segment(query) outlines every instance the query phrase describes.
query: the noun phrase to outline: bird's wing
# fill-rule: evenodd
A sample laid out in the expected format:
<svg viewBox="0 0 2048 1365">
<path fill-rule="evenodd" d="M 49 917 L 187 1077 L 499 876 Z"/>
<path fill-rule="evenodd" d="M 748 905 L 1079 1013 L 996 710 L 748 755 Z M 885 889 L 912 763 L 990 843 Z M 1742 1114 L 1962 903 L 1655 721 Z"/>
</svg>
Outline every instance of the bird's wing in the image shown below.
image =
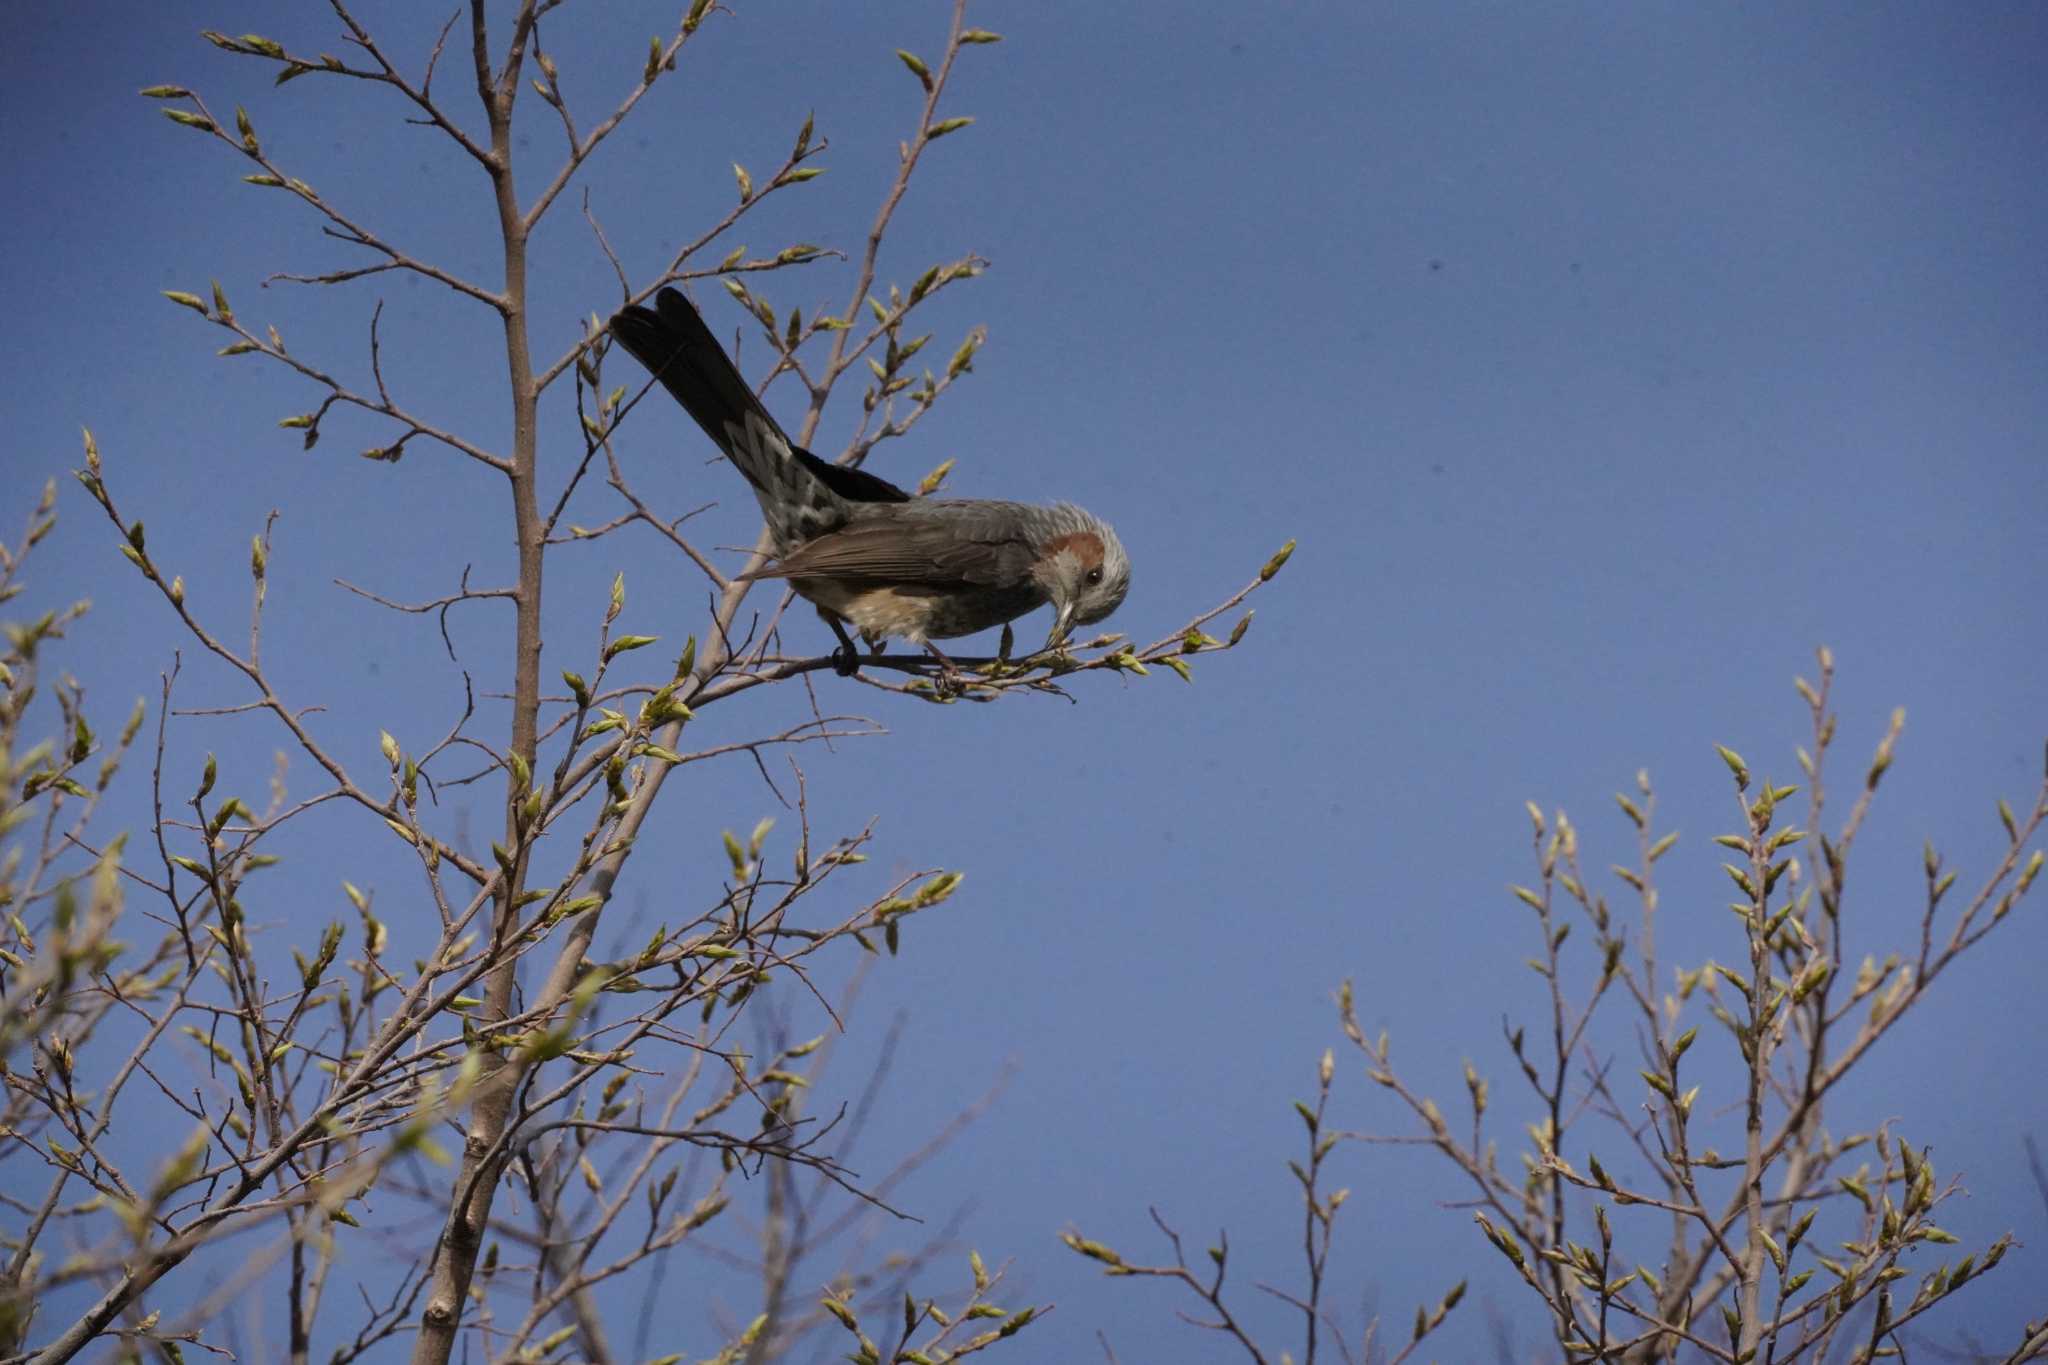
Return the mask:
<svg viewBox="0 0 2048 1365">
<path fill-rule="evenodd" d="M 813 480 L 851 502 L 902 502 L 911 495 L 866 471 L 831 464 L 792 444 L 744 379 L 692 304 L 674 288 L 663 288 L 656 297 L 654 308 L 632 305 L 615 314 L 609 328 L 619 343 L 659 380 L 766 500 L 773 497 L 784 507 L 804 506 Z"/>
<path fill-rule="evenodd" d="M 753 576 L 785 578 L 816 576 L 856 578 L 933 587 L 1016 587 L 1026 582 L 1036 555 L 1028 541 L 961 517 L 928 517 L 913 521 L 894 518 L 864 520 L 806 542 Z"/>
</svg>

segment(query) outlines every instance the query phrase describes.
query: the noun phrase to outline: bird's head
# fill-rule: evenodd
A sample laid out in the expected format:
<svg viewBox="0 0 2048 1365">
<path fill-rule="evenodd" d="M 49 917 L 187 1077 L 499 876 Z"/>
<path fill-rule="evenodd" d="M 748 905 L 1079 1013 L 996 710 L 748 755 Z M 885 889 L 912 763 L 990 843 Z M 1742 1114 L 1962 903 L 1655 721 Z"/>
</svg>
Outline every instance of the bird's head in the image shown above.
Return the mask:
<svg viewBox="0 0 2048 1365">
<path fill-rule="evenodd" d="M 1082 510 L 1065 503 L 1043 510 L 1044 532 L 1039 538 L 1039 558 L 1032 573 L 1046 591 L 1054 610 L 1054 619 L 1046 648 L 1058 646 L 1075 626 L 1096 623 L 1108 617 L 1123 602 L 1130 585 L 1130 562 L 1112 527 Z"/>
</svg>

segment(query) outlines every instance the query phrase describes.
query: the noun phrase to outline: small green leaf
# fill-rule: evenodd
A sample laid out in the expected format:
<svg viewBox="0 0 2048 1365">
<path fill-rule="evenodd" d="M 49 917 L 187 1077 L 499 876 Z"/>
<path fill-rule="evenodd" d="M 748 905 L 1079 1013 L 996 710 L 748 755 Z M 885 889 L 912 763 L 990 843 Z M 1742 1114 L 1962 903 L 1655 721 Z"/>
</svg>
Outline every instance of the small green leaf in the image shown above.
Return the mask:
<svg viewBox="0 0 2048 1365">
<path fill-rule="evenodd" d="M 643 635 L 623 635 L 611 641 L 604 651 L 604 656 L 607 661 L 618 654 L 641 648 L 658 641 L 659 636 Z"/>
<path fill-rule="evenodd" d="M 919 80 L 922 86 L 928 91 L 932 89 L 933 79 L 930 70 L 923 61 L 914 54 L 906 50 L 898 49 L 896 54 L 903 63 Z"/>
</svg>

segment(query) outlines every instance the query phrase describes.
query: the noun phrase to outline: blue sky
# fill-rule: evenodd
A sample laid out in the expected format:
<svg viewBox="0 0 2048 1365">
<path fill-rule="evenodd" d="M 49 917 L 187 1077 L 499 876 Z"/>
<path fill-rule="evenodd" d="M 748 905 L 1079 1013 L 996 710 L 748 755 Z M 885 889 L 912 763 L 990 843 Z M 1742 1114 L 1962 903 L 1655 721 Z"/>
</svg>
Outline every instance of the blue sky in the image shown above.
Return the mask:
<svg viewBox="0 0 2048 1365">
<path fill-rule="evenodd" d="M 959 898 L 919 920 L 861 1000 L 843 1085 L 899 1011 L 907 1021 L 869 1159 L 907 1152 L 1015 1063 L 997 1106 L 901 1191 L 908 1204 L 1012 1264 L 1018 1296 L 1059 1302 L 1030 1359 L 1097 1359 L 1100 1329 L 1126 1361 L 1235 1358 L 1173 1319 L 1165 1286 L 1104 1282 L 1053 1240 L 1070 1223 L 1140 1259 L 1163 1254 L 1144 1212 L 1155 1203 L 1195 1240 L 1226 1226 L 1243 1260 L 1241 1310 L 1276 1347 L 1291 1341 L 1290 1313 L 1247 1287 L 1296 1279 L 1298 1220 L 1285 1170 L 1344 977 L 1411 1082 L 1451 1102 L 1465 1057 L 1491 1074 L 1506 1147 L 1522 1118 L 1498 1020 L 1540 1016 L 1530 923 L 1504 887 L 1530 878 L 1525 799 L 1573 813 L 1597 868 L 1631 851 L 1610 796 L 1647 766 L 1682 842 L 1665 864 L 1665 957 L 1735 956 L 1713 836 L 1734 818 L 1715 741 L 1788 781 L 1806 720 L 1790 684 L 1824 641 L 1839 657 L 1843 784 L 1900 705 L 1908 729 L 1862 844 L 1851 952 L 1912 946 L 1926 837 L 1973 880 L 1996 855 L 1995 798 L 2030 799 L 2048 732 L 2048 384 L 2046 11 L 2037 6 L 1141 5 L 977 7 L 1007 42 L 966 53 L 948 109 L 978 122 L 932 148 L 883 259 L 885 279 L 973 250 L 993 267 L 933 305 L 937 345 L 988 325 L 976 373 L 875 467 L 904 482 L 951 458 L 956 493 L 1076 501 L 1115 521 L 1137 570 L 1116 627 L 1153 639 L 1234 589 L 1286 538 L 1301 543 L 1238 653 L 1199 664 L 1195 681 L 1081 679 L 1079 705 L 887 706 L 820 676 L 821 704 L 874 714 L 891 735 L 803 755 L 821 829 L 879 820 L 877 864 L 966 870 Z M 303 80 L 273 91 L 263 69 L 200 42 L 198 26 L 336 47 L 324 7 L 93 5 L 40 9 L 3 51 L 9 323 L 2 340 L 9 526 L 92 425 L 117 490 L 214 620 L 243 618 L 248 537 L 279 507 L 265 658 L 342 754 L 371 763 L 379 725 L 417 747 L 454 719 L 461 684 L 430 624 L 377 611 L 330 580 L 413 598 L 506 576 L 503 493 L 474 469 L 421 446 L 395 467 L 355 458 L 380 432 L 337 424 L 310 456 L 275 420 L 311 406 L 305 384 L 214 352 L 224 339 L 157 293 L 221 281 L 241 314 L 276 323 L 295 350 L 362 378 L 370 309 L 384 299 L 384 368 L 402 394 L 489 446 L 507 435 L 494 323 L 429 286 L 391 277 L 326 293 L 261 280 L 358 260 L 132 92 L 168 80 L 249 109 L 267 146 L 330 199 L 460 273 L 496 280 L 484 183 L 375 90 Z M 734 4 L 586 173 L 592 207 L 636 280 L 731 204 L 731 161 L 769 169 L 812 109 L 831 173 L 771 202 L 734 242 L 858 247 L 920 93 L 892 49 L 938 50 L 940 5 Z M 2033 1011 L 2048 931 L 2031 903 L 1889 1040 L 1829 1118 L 1843 1132 L 1898 1116 L 1971 1191 L 1944 1222 L 1968 1242 L 2048 1236 L 2020 1143 L 2048 1129 Z M 1475 1290 L 1437 1355 L 1479 1359 L 1495 1312 L 1527 1343 L 1541 1325 L 1465 1217 L 1451 1170 L 1413 1150 L 1352 1148 L 1337 1163 L 1353 1190 L 1331 1271 L 1339 1303 L 1383 1305 L 1392 1327 L 1468 1273 Z M 69 481 L 29 603 L 95 600 L 68 662 L 109 714 L 155 689 L 180 640 Z M 782 812 L 742 760 L 672 783 L 654 820 L 662 837 L 611 911 L 624 935 L 716 885 L 720 831 Z M 681 639 L 703 616 L 692 572 L 648 537 L 565 552 L 548 586 L 549 644 L 573 667 L 615 572 L 628 580 L 627 629 Z M 750 540 L 756 509 L 679 413 L 648 409 L 624 448 L 637 478 L 675 511 L 714 499 L 706 541 Z M 585 114 L 628 87 L 675 5 L 564 9 L 546 35 Z M 403 873 L 343 820 L 306 828 L 293 887 L 264 909 L 283 934 L 339 914 L 342 876 L 405 905 Z M 550 357 L 617 293 L 569 199 L 536 242 L 534 334 Z M 225 780 L 259 791 L 280 736 L 215 718 L 181 726 L 173 760 L 220 751 Z M 1999 1302 L 2044 1278 L 2033 1247 L 1945 1323 L 1999 1340 L 2042 1305 Z M 807 709 L 791 688 L 707 715 L 702 744 L 783 727 Z M 488 603 L 454 618 L 462 664 L 488 680 L 505 657 L 509 615 Z M 1347 1129 L 1409 1129 L 1341 1050 L 1335 1117 Z M 778 304 L 843 300 L 852 272 L 832 262 L 763 282 Z M 365 4 L 364 17 L 416 66 L 441 16 Z M 538 119 L 523 127 L 527 194 L 556 163 L 559 134 Z M 186 649 L 188 705 L 246 699 Z M 542 435 L 551 470 L 581 448 L 560 408 Z M 852 429 L 852 402 L 827 414 L 824 450 Z M 721 331 L 741 315 L 701 289 Z"/>
</svg>

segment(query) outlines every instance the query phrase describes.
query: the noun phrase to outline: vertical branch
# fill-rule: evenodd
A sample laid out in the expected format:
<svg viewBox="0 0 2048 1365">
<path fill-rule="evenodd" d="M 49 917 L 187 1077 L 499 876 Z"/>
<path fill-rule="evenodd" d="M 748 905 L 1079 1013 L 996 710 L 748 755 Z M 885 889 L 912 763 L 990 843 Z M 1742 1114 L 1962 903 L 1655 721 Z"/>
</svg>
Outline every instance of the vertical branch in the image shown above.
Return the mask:
<svg viewBox="0 0 2048 1365">
<path fill-rule="evenodd" d="M 1751 826 L 1750 878 L 1753 886 L 1748 932 L 1751 963 L 1750 1030 L 1746 1051 L 1745 1161 L 1744 1166 L 1745 1237 L 1738 1269 L 1740 1330 L 1737 1357 L 1754 1350 L 1762 1335 L 1761 1303 L 1766 1231 L 1763 1189 L 1766 1171 L 1764 1151 L 1764 1108 L 1771 1056 L 1771 986 L 1769 936 L 1766 919 L 1769 857 L 1761 834 L 1769 819 L 1769 791 L 1745 811 Z"/>
<path fill-rule="evenodd" d="M 879 252 L 893 215 L 904 196 L 921 155 L 931 138 L 931 130 L 952 69 L 962 45 L 967 0 L 955 0 L 944 56 L 929 84 L 917 132 L 904 143 L 898 171 L 871 227 L 844 317 L 850 321 L 859 316 L 874 282 Z M 847 351 L 854 333 L 849 329 L 836 331 L 821 382 L 812 386 L 810 403 L 797 439 L 799 444 L 809 446 L 837 377 L 854 361 Z"/>
<path fill-rule="evenodd" d="M 489 168 L 503 247 L 505 279 L 497 304 L 504 320 L 514 431 L 509 473 L 518 556 L 512 732 L 510 737 L 503 876 L 495 889 L 494 966 L 488 974 L 479 1024 L 496 1023 L 510 1016 L 515 983 L 514 944 L 530 831 L 519 817 L 535 762 L 538 728 L 542 562 L 548 535 L 536 491 L 537 397 L 541 386 L 532 369 L 526 302 L 527 244 L 536 214 L 520 212 L 512 168 L 511 121 L 523 60 L 537 15 L 536 0 L 524 0 L 513 22 L 502 70 L 493 74 L 483 0 L 471 0 L 471 33 L 476 85 L 490 123 Z M 513 1100 L 527 1067 L 500 1054 L 486 1052 L 475 1095 L 413 1358 L 422 1365 L 444 1365 L 452 1352 L 500 1173 L 512 1150 L 507 1140 Z M 915 135 L 907 141 L 898 173 L 870 230 L 850 317 L 871 287 L 881 242 L 932 131 L 937 104 L 962 43 L 966 0 L 955 0 L 944 60 L 931 84 Z M 675 682 L 675 700 L 685 706 L 729 663 L 731 627 L 751 583 L 734 578 L 720 595 L 704 646 Z M 605 902 L 670 769 L 659 763 L 649 768 L 621 816 L 606 852 L 588 874 L 589 890 Z M 569 996 L 601 918 L 596 911 L 579 915 L 560 939 L 552 964 L 527 1001 L 528 1011 L 543 1016 Z M 843 331 L 836 339 L 833 365 L 811 391 L 812 402 L 797 439 L 809 443 L 840 371 L 852 363 Z M 654 738 L 661 749 L 677 744 L 682 721 L 672 719 Z M 756 563 L 770 551 L 764 535 L 756 547 Z"/>
<path fill-rule="evenodd" d="M 1563 939 L 1553 920 L 1552 909 L 1558 859 L 1576 856 L 1576 835 L 1560 813 L 1556 829 L 1547 835 L 1539 824 L 1535 832 L 1542 892 L 1533 902 L 1544 944 L 1544 975 L 1549 992 L 1553 1040 L 1551 1075 L 1535 1086 L 1544 1104 L 1546 1133 L 1544 1144 L 1553 1154 L 1561 1147 L 1565 1120 L 1563 1101 L 1574 1046 L 1567 1040 L 1566 1009 L 1558 949 Z M 1564 1184 L 1554 1173 L 1544 1176 L 1550 1198 L 1539 1246 L 1562 1246 L 1567 1215 Z M 1554 1261 L 1546 1261 L 1544 1269 L 1550 1281 L 1553 1301 L 1559 1306 L 1557 1329 L 1560 1342 L 1571 1339 L 1572 1324 L 1566 1308 L 1571 1294 L 1566 1268 Z M 1538 1241 L 1533 1215 L 1528 1231 L 1532 1241 Z"/>
<path fill-rule="evenodd" d="M 1763 1280 L 1769 1234 L 1765 1208 L 1764 1184 L 1769 1164 L 1781 1153 L 1782 1145 L 1765 1143 L 1765 1111 L 1778 1015 L 1789 993 L 1773 987 L 1771 942 L 1789 910 L 1773 918 L 1769 897 L 1791 861 L 1773 862 L 1784 836 L 1771 836 L 1777 801 L 1791 797 L 1796 789 L 1763 782 L 1755 798 L 1746 797 L 1752 780 L 1748 766 L 1736 752 L 1721 746 L 1718 751 L 1731 773 L 1745 834 L 1721 842 L 1746 854 L 1747 869 L 1727 868 L 1748 901 L 1745 929 L 1750 962 L 1746 1025 L 1736 1030 L 1736 1040 L 1746 1066 L 1743 1177 L 1739 1195 L 1745 1232 L 1738 1261 L 1732 1267 L 1736 1282 L 1735 1348 L 1738 1359 L 1756 1350 L 1767 1326 L 1762 1313 Z"/>
<path fill-rule="evenodd" d="M 497 883 L 492 933 L 498 960 L 486 977 L 481 1022 L 492 1025 L 510 1016 L 517 961 L 511 950 L 527 855 L 518 816 L 536 753 L 542 637 L 540 629 L 545 532 L 536 494 L 537 398 L 528 335 L 526 275 L 529 223 L 519 207 L 513 170 L 511 125 L 523 55 L 535 15 L 535 0 L 524 0 L 516 17 L 503 71 L 493 78 L 484 0 L 471 0 L 471 37 L 477 91 L 488 117 L 491 144 L 487 158 L 502 245 L 504 280 L 500 295 L 513 421 L 510 485 L 518 570 L 515 603 L 514 682 L 507 779 L 505 876 Z M 418 1365 L 441 1365 L 450 1359 L 505 1156 L 502 1139 L 523 1068 L 494 1050 L 483 1050 L 480 1077 L 465 1134 L 464 1151 L 451 1186 L 453 1193 L 412 1358 Z"/>
</svg>

